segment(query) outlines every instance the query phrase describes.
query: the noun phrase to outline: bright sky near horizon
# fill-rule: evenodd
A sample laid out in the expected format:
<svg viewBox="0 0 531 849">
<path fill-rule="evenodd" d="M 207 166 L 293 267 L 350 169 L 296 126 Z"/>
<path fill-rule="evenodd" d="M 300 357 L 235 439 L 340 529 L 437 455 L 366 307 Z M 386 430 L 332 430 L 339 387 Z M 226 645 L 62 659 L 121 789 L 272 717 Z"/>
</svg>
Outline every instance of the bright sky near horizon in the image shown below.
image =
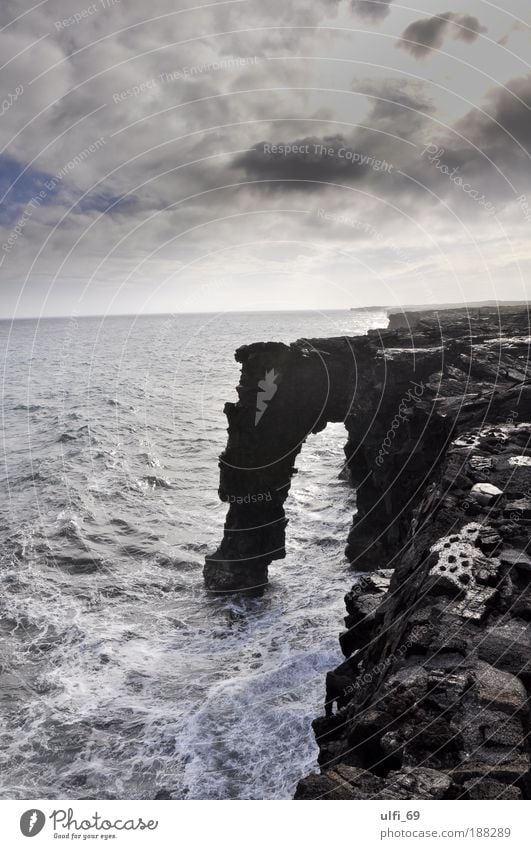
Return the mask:
<svg viewBox="0 0 531 849">
<path fill-rule="evenodd" d="M 388 0 L 220 0 L 213 2 L 118 0 L 3 0 L 0 9 L 2 100 L 0 104 L 0 317 L 226 310 L 338 309 L 371 304 L 393 305 L 529 298 L 531 257 L 531 14 L 528 0 L 507 0 L 503 6 L 482 0 L 444 6 L 434 0 L 412 5 Z"/>
</svg>

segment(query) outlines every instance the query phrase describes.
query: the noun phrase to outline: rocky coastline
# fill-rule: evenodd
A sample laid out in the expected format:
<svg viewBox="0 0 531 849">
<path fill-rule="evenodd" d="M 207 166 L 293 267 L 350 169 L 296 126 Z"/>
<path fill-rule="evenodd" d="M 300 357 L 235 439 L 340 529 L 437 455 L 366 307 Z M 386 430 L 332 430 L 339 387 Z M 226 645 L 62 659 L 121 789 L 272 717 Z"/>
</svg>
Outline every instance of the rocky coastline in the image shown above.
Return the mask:
<svg viewBox="0 0 531 849">
<path fill-rule="evenodd" d="M 319 748 L 320 772 L 300 779 L 296 799 L 529 799 L 529 746 L 531 666 L 531 420 L 530 317 L 526 306 L 488 307 L 471 310 L 449 309 L 390 314 L 388 327 L 360 336 L 248 345 L 235 352 L 242 369 L 237 402 L 224 407 L 229 423 L 227 448 L 220 458 L 220 498 L 229 505 L 222 543 L 205 564 L 205 583 L 212 592 L 263 592 L 269 564 L 285 555 L 286 521 L 284 511 L 297 456 L 309 434 L 322 430 L 328 422 L 344 422 L 347 434 L 345 469 L 356 490 L 357 507 L 345 552 L 354 573 L 353 586 L 345 598 L 347 616 L 339 642 L 346 661 L 327 674 L 323 714 L 312 723 Z"/>
</svg>

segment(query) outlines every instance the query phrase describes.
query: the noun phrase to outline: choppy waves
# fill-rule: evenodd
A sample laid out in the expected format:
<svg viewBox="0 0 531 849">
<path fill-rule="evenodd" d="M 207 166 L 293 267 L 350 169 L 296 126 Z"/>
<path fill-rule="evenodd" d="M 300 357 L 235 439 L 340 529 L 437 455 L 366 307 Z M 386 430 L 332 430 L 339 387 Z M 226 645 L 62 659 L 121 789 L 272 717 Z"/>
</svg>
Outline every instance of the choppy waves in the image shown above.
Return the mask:
<svg viewBox="0 0 531 849">
<path fill-rule="evenodd" d="M 183 317 L 179 335 L 165 336 L 162 318 L 79 321 L 76 338 L 68 338 L 68 322 L 19 323 L 0 327 L 7 369 L 4 378 L 4 464 L 0 566 L 0 798 L 152 798 L 161 791 L 175 798 L 289 798 L 299 777 L 310 769 L 317 755 L 310 725 L 323 696 L 323 672 L 339 660 L 337 634 L 342 624 L 342 597 L 349 583 L 342 550 L 354 508 L 353 494 L 340 479 L 344 429 L 333 425 L 305 446 L 289 504 L 288 557 L 271 568 L 271 584 L 263 599 L 211 598 L 204 593 L 201 571 L 205 554 L 219 543 L 225 510 L 217 499 L 217 457 L 225 442 L 224 400 L 233 397 L 238 373 L 231 354 L 238 345 L 250 340 L 363 332 L 349 312 L 329 318 L 304 314 L 276 318 L 220 316 L 218 332 L 201 333 L 203 317 Z"/>
</svg>

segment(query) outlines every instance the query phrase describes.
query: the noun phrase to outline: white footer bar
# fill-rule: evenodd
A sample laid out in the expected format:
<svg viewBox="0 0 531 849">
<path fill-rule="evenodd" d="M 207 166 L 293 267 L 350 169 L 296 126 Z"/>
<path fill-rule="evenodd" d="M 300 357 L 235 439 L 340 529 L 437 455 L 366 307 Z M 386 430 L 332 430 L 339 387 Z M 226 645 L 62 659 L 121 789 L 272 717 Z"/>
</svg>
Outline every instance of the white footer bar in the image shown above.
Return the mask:
<svg viewBox="0 0 531 849">
<path fill-rule="evenodd" d="M 125 848 L 130 847 L 163 847 L 233 849 L 265 846 L 280 849 L 327 849 L 331 846 L 365 849 L 391 847 L 461 846 L 523 849 L 531 845 L 531 803 L 526 801 L 363 802 L 335 801 L 326 802 L 252 801 L 56 801 L 0 801 L 1 845 L 9 849 L 13 847 L 88 846 Z"/>
</svg>

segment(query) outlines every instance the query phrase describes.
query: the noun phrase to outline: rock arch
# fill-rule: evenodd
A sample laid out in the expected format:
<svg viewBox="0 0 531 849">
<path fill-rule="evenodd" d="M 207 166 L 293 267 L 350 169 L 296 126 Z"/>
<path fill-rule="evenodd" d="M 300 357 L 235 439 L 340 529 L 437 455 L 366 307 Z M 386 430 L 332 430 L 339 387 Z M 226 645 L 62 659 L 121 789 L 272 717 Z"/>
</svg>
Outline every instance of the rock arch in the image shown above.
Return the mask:
<svg viewBox="0 0 531 849">
<path fill-rule="evenodd" d="M 422 406 L 422 393 L 414 392 L 430 374 L 441 367 L 441 347 L 437 345 L 419 352 L 409 330 L 370 331 L 366 336 L 300 340 L 288 346 L 281 343 L 258 343 L 238 348 L 235 357 L 242 365 L 237 403 L 226 403 L 225 410 L 229 425 L 227 446 L 220 458 L 220 499 L 229 505 L 222 542 L 216 552 L 207 558 L 204 571 L 207 588 L 218 591 L 257 590 L 266 584 L 268 564 L 285 556 L 286 520 L 284 510 L 297 457 L 308 434 L 320 432 L 330 422 L 344 422 L 349 436 L 345 448 L 350 475 L 359 488 L 358 512 L 355 519 L 356 533 L 350 535 L 347 551 L 350 561 L 364 569 L 367 557 L 366 538 L 377 539 L 381 530 L 387 543 L 398 534 L 395 519 L 399 504 L 416 484 L 409 471 L 404 475 L 397 466 L 397 452 L 386 459 L 385 470 L 378 467 L 378 446 L 384 444 L 395 417 L 401 417 L 400 426 L 409 439 L 423 442 L 422 429 L 431 411 L 429 404 Z M 378 489 L 386 492 L 375 511 L 371 506 Z M 444 437 L 448 427 L 440 425 L 440 437 Z M 424 445 L 424 461 L 431 447 Z M 371 514 L 370 530 L 367 517 Z"/>
</svg>

